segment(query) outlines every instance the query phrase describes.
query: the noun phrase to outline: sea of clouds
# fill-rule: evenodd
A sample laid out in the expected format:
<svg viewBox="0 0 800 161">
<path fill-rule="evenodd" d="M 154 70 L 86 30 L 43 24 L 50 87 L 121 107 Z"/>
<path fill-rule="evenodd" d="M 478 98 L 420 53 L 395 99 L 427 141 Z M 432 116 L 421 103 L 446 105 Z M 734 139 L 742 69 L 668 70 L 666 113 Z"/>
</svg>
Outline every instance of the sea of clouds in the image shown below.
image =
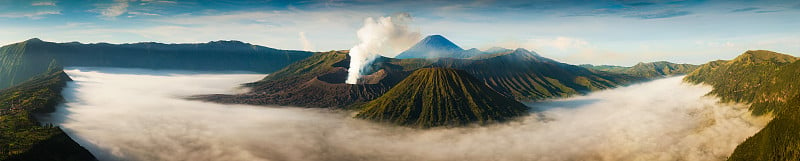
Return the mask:
<svg viewBox="0 0 800 161">
<path fill-rule="evenodd" d="M 580 160 L 724 160 L 739 143 L 763 127 L 765 118 L 751 118 L 744 105 L 718 103 L 716 98 L 703 96 L 711 89 L 706 86 L 688 85 L 681 82 L 681 77 L 666 78 L 640 84 L 569 98 L 529 104 L 537 112 L 514 121 L 495 125 L 420 130 L 375 123 L 352 118 L 353 111 L 268 106 L 226 105 L 181 99 L 191 95 L 215 93 L 236 93 L 244 90 L 235 88 L 240 84 L 255 81 L 265 76 L 260 74 L 230 74 L 218 73 L 206 74 L 193 72 L 103 68 L 68 68 L 67 73 L 76 81 L 70 82 L 64 92 L 67 102 L 46 119 L 63 127 L 70 135 L 102 160 L 270 160 L 281 161 L 310 160 L 539 160 L 547 161 Z"/>
</svg>

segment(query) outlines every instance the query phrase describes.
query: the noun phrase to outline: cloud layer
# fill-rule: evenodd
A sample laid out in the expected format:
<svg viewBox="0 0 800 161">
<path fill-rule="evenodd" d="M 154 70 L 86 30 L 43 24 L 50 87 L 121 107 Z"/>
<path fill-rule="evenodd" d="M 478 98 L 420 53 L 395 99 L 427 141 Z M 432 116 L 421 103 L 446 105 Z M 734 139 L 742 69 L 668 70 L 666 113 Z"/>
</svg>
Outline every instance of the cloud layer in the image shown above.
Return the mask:
<svg viewBox="0 0 800 161">
<path fill-rule="evenodd" d="M 760 129 L 764 124 L 750 117 L 744 105 L 717 104 L 714 98 L 702 97 L 710 88 L 682 84 L 679 76 L 567 99 L 534 104 L 541 112 L 509 123 L 478 127 L 420 130 L 384 125 L 353 119 L 351 113 L 345 111 L 283 107 L 259 107 L 239 105 L 224 105 L 182 100 L 183 96 L 206 93 L 231 93 L 233 85 L 258 79 L 263 75 L 243 74 L 203 74 L 191 73 L 169 74 L 176 71 L 124 70 L 100 68 L 80 68 L 66 71 L 74 79 L 65 92 L 68 103 L 55 114 L 53 120 L 66 129 L 68 133 L 104 160 L 425 160 L 724 160 L 737 144 Z"/>
</svg>

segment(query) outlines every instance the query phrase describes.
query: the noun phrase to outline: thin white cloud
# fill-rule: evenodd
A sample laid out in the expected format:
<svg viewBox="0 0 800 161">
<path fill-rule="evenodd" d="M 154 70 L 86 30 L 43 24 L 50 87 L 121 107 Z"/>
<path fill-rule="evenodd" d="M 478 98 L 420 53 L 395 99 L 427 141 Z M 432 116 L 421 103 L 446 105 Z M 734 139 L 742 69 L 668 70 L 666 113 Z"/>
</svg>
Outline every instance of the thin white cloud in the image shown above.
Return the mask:
<svg viewBox="0 0 800 161">
<path fill-rule="evenodd" d="M 152 13 L 140 12 L 134 11 L 130 11 L 132 12 L 127 12 L 128 14 L 135 15 L 153 16 L 161 16 L 158 14 Z"/>
<path fill-rule="evenodd" d="M 37 12 L 24 12 L 4 13 L 0 13 L 0 18 L 20 18 L 25 17 L 33 19 L 38 19 L 45 18 L 42 16 L 51 15 L 58 15 L 62 13 L 59 11 L 39 11 Z"/>
<path fill-rule="evenodd" d="M 171 3 L 173 4 L 178 3 L 176 1 L 168 0 L 140 0 L 143 2 L 150 2 L 165 3 Z"/>
<path fill-rule="evenodd" d="M 108 18 L 114 18 L 121 15 L 126 13 L 129 6 L 127 0 L 115 0 L 115 3 L 110 6 L 101 10 L 101 15 Z"/>
<path fill-rule="evenodd" d="M 33 6 L 56 6 L 55 2 L 36 2 L 34 3 L 30 4 Z"/>
</svg>

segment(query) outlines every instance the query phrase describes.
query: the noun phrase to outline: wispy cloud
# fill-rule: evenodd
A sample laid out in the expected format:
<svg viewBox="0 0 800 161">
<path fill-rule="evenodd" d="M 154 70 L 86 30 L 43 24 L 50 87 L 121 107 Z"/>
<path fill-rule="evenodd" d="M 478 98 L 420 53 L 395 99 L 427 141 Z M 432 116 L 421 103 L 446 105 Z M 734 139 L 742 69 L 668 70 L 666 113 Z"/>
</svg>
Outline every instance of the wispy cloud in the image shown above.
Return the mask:
<svg viewBox="0 0 800 161">
<path fill-rule="evenodd" d="M 30 4 L 33 6 L 56 6 L 55 2 L 36 2 L 34 3 Z"/>
<path fill-rule="evenodd" d="M 765 10 L 763 11 L 757 11 L 754 13 L 770 13 L 777 12 L 781 12 L 781 10 Z"/>
<path fill-rule="evenodd" d="M 33 19 L 40 19 L 47 15 L 58 15 L 62 13 L 59 11 L 39 11 L 37 12 L 20 12 L 4 13 L 0 13 L 0 17 L 3 18 L 20 18 L 25 17 Z"/>
<path fill-rule="evenodd" d="M 747 7 L 749 8 L 745 8 L 735 9 L 730 12 L 745 12 L 752 11 L 760 9 L 761 8 L 753 7 Z"/>
<path fill-rule="evenodd" d="M 111 5 L 106 8 L 102 9 L 101 14 L 103 17 L 110 18 L 114 18 L 121 15 L 126 13 L 129 6 L 128 1 L 126 0 L 115 0 L 115 3 Z"/>
<path fill-rule="evenodd" d="M 642 19 L 655 19 L 668 18 L 684 16 L 689 15 L 692 13 L 688 11 L 668 10 L 662 10 L 664 11 L 650 12 L 636 13 L 628 16 L 630 17 L 634 17 Z"/>
<path fill-rule="evenodd" d="M 158 14 L 152 13 L 140 12 L 134 11 L 130 11 L 132 12 L 127 12 L 128 14 L 135 15 L 151 16 L 161 16 Z"/>
</svg>

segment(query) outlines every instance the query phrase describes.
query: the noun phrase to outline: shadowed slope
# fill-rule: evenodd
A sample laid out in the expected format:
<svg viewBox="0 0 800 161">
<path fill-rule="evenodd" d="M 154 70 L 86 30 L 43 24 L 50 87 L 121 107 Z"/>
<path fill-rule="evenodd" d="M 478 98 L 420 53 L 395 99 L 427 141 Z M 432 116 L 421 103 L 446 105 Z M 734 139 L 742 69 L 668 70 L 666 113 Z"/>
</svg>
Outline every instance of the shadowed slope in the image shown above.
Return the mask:
<svg viewBox="0 0 800 161">
<path fill-rule="evenodd" d="M 364 105 L 363 110 L 355 117 L 373 120 L 390 122 L 396 124 L 417 127 L 428 127 L 454 125 L 463 125 L 475 122 L 483 124 L 495 121 L 502 121 L 525 114 L 528 108 L 524 105 L 512 99 L 504 97 L 464 71 L 460 70 L 443 68 L 424 68 L 416 71 L 398 84 L 382 96 Z"/>
</svg>

